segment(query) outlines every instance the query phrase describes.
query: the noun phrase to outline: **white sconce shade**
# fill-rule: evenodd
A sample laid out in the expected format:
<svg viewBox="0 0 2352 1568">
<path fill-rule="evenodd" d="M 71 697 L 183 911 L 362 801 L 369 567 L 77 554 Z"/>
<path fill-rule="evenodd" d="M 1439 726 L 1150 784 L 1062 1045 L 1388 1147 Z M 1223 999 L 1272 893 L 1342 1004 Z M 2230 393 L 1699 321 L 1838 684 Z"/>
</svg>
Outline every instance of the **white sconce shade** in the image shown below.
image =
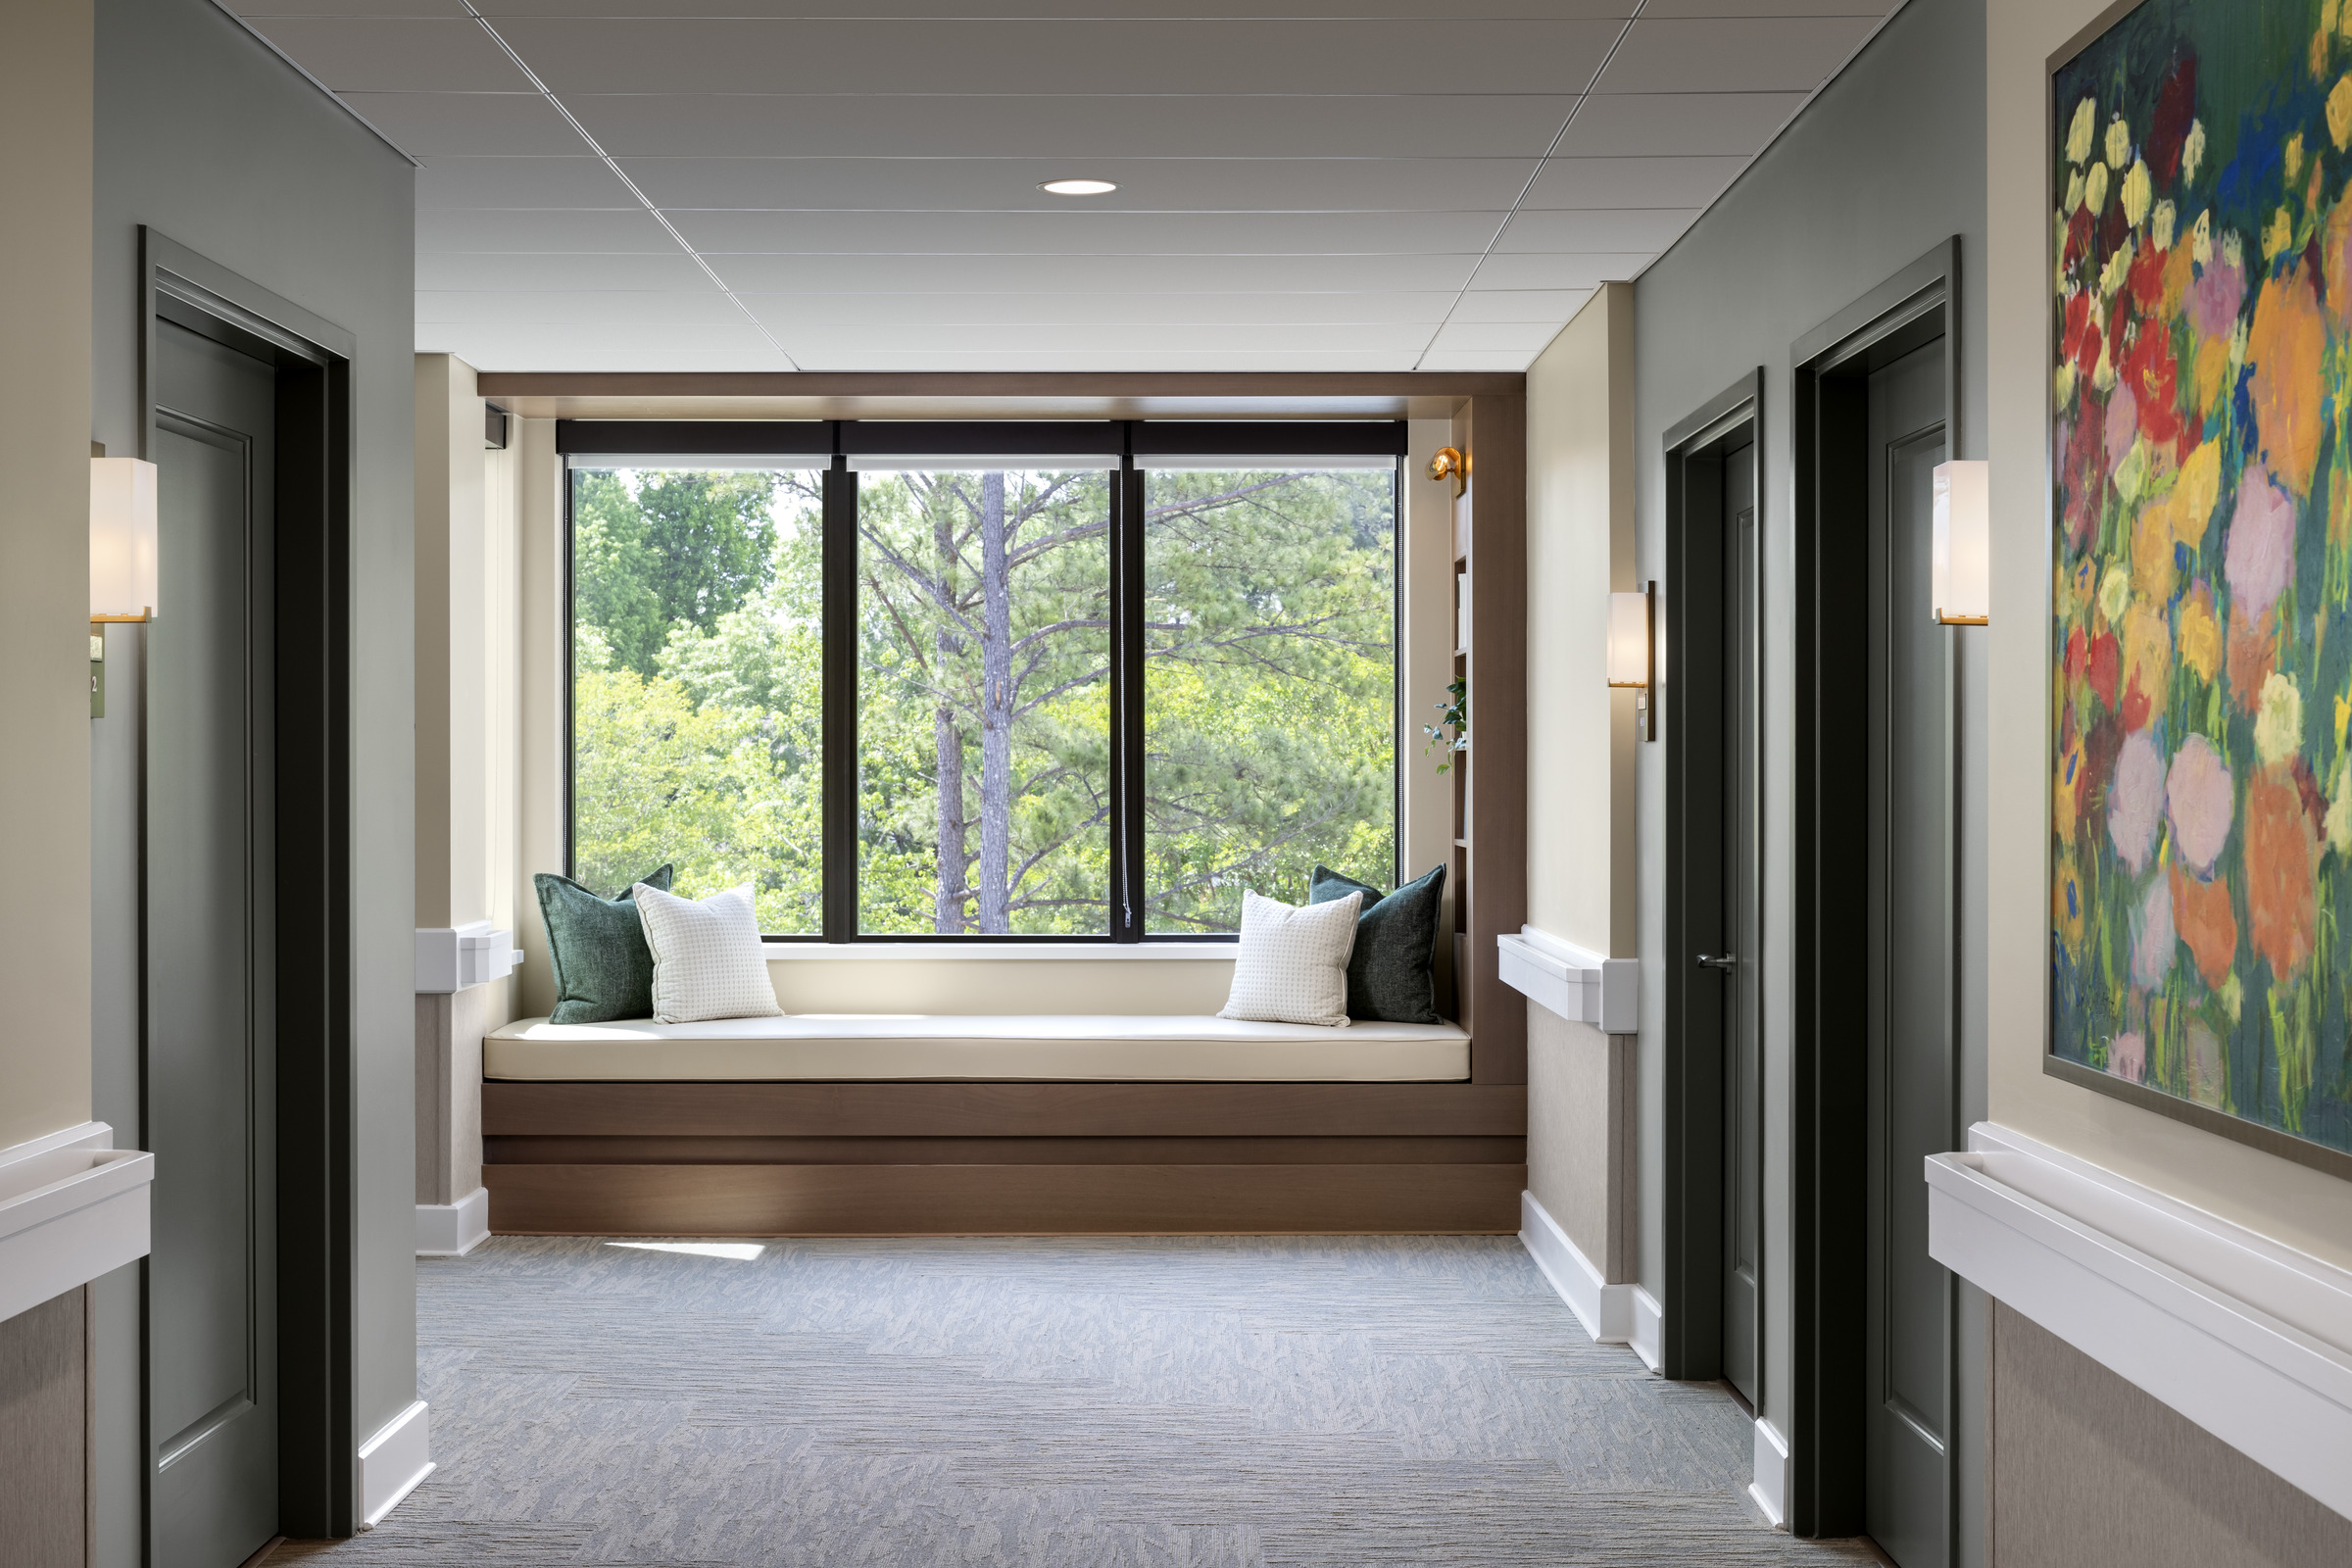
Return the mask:
<svg viewBox="0 0 2352 1568">
<path fill-rule="evenodd" d="M 1636 721 L 1641 740 L 1655 739 L 1655 708 L 1649 697 L 1654 674 L 1654 584 L 1645 584 L 1638 591 L 1610 593 L 1606 660 L 1607 684 L 1613 688 L 1635 688 Z"/>
<path fill-rule="evenodd" d="M 92 458 L 91 463 L 90 548 L 91 621 L 145 621 L 155 618 L 158 594 L 157 513 L 157 469 L 154 464 L 134 459 Z"/>
<path fill-rule="evenodd" d="M 1984 461 L 1951 461 L 1935 466 L 1933 479 L 1932 612 L 1936 622 L 1952 626 L 1988 624 L 1989 592 L 1988 569 L 1988 464 Z"/>
<path fill-rule="evenodd" d="M 1650 595 L 1645 591 L 1615 592 L 1610 595 L 1606 679 L 1611 687 L 1645 688 L 1650 684 Z"/>
</svg>

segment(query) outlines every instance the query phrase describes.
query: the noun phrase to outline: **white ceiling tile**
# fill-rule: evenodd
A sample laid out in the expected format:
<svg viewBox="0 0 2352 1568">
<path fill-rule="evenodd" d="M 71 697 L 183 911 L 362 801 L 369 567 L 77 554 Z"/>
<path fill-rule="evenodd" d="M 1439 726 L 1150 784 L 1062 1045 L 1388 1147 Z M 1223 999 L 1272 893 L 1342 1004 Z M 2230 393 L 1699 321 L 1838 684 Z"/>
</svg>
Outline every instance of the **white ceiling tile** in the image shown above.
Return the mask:
<svg viewBox="0 0 2352 1568">
<path fill-rule="evenodd" d="M 447 20 L 392 17 L 312 17 L 259 16 L 249 18 L 250 24 L 332 90 L 339 91 L 531 91 L 531 83 L 480 26 L 470 19 Z"/>
<path fill-rule="evenodd" d="M 1256 21 L 1271 9 L 1264 0 L 1021 0 L 1015 7 L 1003 0 L 890 0 L 887 10 L 891 18 L 994 19 L 1015 12 L 1023 19 L 1163 21 L 1172 17 Z M 1277 8 L 1284 19 L 1398 19 L 1450 24 L 1469 18 L 1503 20 L 1622 19 L 1633 15 L 1636 0 L 1472 0 L 1460 5 L 1442 0 L 1279 0 Z M 491 18 L 644 17 L 657 8 L 657 0 L 477 0 L 478 9 Z M 697 4 L 671 6 L 681 14 L 694 9 L 710 16 L 839 21 L 848 9 L 843 0 L 702 0 Z M 389 11 L 456 0 L 399 0 L 378 6 L 377 0 L 293 0 L 267 9 L 287 12 L 382 9 Z M 1804 0 L 1818 14 L 1841 13 L 1855 0 Z M 256 0 L 240 0 L 240 11 Z M 1737 5 L 1740 0 L 1712 0 Z"/>
<path fill-rule="evenodd" d="M 1750 161 L 1744 156 L 1662 157 L 1552 158 L 1545 162 L 1522 205 L 1525 210 L 1579 208 L 1704 208 L 1732 182 Z M 1597 99 L 1584 113 L 1601 112 Z"/>
<path fill-rule="evenodd" d="M 710 370 L 790 370 L 794 363 L 749 323 L 739 327 L 635 326 L 493 327 L 466 324 L 440 324 L 417 328 L 417 351 L 454 353 L 478 369 L 498 371 Z"/>
<path fill-rule="evenodd" d="M 643 210 L 446 209 L 421 209 L 416 216 L 416 243 L 419 251 L 542 253 L 566 251 L 606 253 L 680 254 L 676 240 Z"/>
<path fill-rule="evenodd" d="M 617 95 L 564 94 L 564 103 L 615 158 L 786 156 L 895 158 L 1014 158 L 1051 160 L 1067 175 L 1113 158 L 1537 158 L 1551 144 L 1575 100 L 1567 96 L 1235 97 L 806 96 L 770 95 L 698 96 L 648 93 Z"/>
<path fill-rule="evenodd" d="M 1121 187 L 1106 197 L 1087 199 L 1090 209 L 1127 211 L 1508 211 L 1537 168 L 1535 159 L 1222 158 L 1090 158 L 1085 168 Z M 1066 159 L 790 157 L 727 158 L 623 158 L 622 166 L 656 203 L 670 209 L 1068 211 L 1072 201 L 1038 190 L 1040 182 L 1069 172 Z"/>
<path fill-rule="evenodd" d="M 741 292 L 839 291 L 844 293 L 1037 292 L 1158 293 L 1163 292 L 1405 292 L 1459 289 L 1479 262 L 1475 255 L 1302 257 L 1056 257 L 866 256 L 736 256 L 711 259 L 728 287 Z"/>
<path fill-rule="evenodd" d="M 602 161 L 591 156 L 525 158 L 424 158 L 416 176 L 418 210 L 434 208 L 588 209 L 643 211 L 642 206 Z"/>
<path fill-rule="evenodd" d="M 1638 20 L 1612 58 L 1596 90 L 1603 93 L 1812 91 L 1847 59 L 1876 24 L 1865 17 L 1784 17 L 1765 19 Z"/>
<path fill-rule="evenodd" d="M 838 17 L 807 21 L 705 18 L 501 20 L 498 31 L 556 93 L 678 93 L 969 94 L 977 81 L 1004 95 L 1058 95 L 1115 79 L 1131 94 L 1541 94 L 1585 90 L 1622 29 L 1615 21 L 1456 19 L 1434 49 L 1426 22 L 1357 19 L 1345 24 L 1272 18 L 1223 22 L 1193 20 L 1042 21 L 1003 17 L 969 21 Z"/>
<path fill-rule="evenodd" d="M 1883 0 L 1649 0 L 1628 32 L 1626 0 L 891 0 L 886 17 L 835 0 L 475 0 L 761 319 L 754 325 L 540 96 L 458 0 L 228 0 L 424 165 L 418 173 L 418 341 L 491 369 L 773 369 L 790 367 L 769 332 L 808 369 L 1520 369 L 1604 279 L 1634 276 L 1723 190 L 1886 11 Z M 1035 187 L 1072 173 L 1116 180 L 1110 197 L 1075 206 Z M 1575 98 L 1623 30 L 1625 36 L 1593 97 Z"/>
<path fill-rule="evenodd" d="M 1597 209 L 1522 212 L 1514 217 L 1495 245 L 1496 251 L 1525 252 L 1664 251 L 1697 217 L 1699 209 Z"/>
<path fill-rule="evenodd" d="M 1804 93 L 1664 93 L 1656 94 L 1594 94 L 1584 99 L 1555 151 L 1561 157 L 1735 155 L 1748 158 L 1761 149 L 1807 101 Z"/>
<path fill-rule="evenodd" d="M 682 250 L 666 256 L 642 254 L 516 253 L 421 253 L 416 257 L 416 286 L 419 291 L 596 290 L 692 290 L 712 288 L 707 273 Z"/>
<path fill-rule="evenodd" d="M 582 139 L 544 97 L 534 92 L 507 93 L 344 92 L 339 95 L 362 117 L 413 157 L 460 155 L 577 156 L 590 152 Z"/>
<path fill-rule="evenodd" d="M 416 296 L 416 320 L 421 323 L 459 323 L 494 327 L 517 326 L 683 325 L 742 327 L 746 320 L 744 313 L 721 292 L 706 288 L 703 292 L 634 290 L 468 292 L 452 290 L 419 291 Z"/>
<path fill-rule="evenodd" d="M 693 245 L 709 254 L 912 254 L 1098 255 L 1482 253 L 1504 222 L 1505 213 L 1254 214 L 1141 214 L 1097 211 L 1016 214 L 942 212 L 861 213 L 760 213 L 679 211 L 669 217 Z"/>
<path fill-rule="evenodd" d="M 1497 253 L 1487 258 L 1477 271 L 1474 287 L 1485 289 L 1592 289 L 1602 281 L 1634 279 L 1655 256 L 1651 254 L 1565 253 Z"/>
<path fill-rule="evenodd" d="M 1434 371 L 1497 371 L 1512 372 L 1524 370 L 1535 356 L 1534 352 L 1433 350 L 1422 357 L 1415 368 Z"/>
<path fill-rule="evenodd" d="M 871 350 L 830 352 L 796 358 L 805 371 L 957 370 L 1005 371 L 1029 370 L 1144 373 L 1158 371 L 1404 371 L 1413 368 L 1417 355 L 1399 351 L 1220 351 L 1199 352 L 1141 351 L 1112 348 L 1094 352 L 1036 352 L 1012 350 L 973 352 Z"/>
<path fill-rule="evenodd" d="M 957 325 L 833 322 L 809 323 L 777 318 L 763 312 L 760 318 L 795 356 L 836 356 L 853 351 L 973 353 L 996 352 L 1098 352 L 1107 347 L 1102 330 L 1085 325 Z M 1434 328 L 1425 322 L 1382 325 L 1269 324 L 1246 326 L 1165 325 L 1132 324 L 1119 329 L 1117 348 L 1147 353 L 1262 353 L 1298 351 L 1416 353 L 1429 341 Z"/>
<path fill-rule="evenodd" d="M 1449 314 L 1453 322 L 1564 322 L 1585 305 L 1593 291 L 1588 288 L 1551 290 L 1474 289 L 1464 293 Z"/>
<path fill-rule="evenodd" d="M 1509 352 L 1526 356 L 1538 353 L 1558 333 L 1563 323 L 1559 321 L 1502 322 L 1469 322 L 1457 320 L 1446 324 L 1432 341 L 1432 351 Z"/>
<path fill-rule="evenodd" d="M 1885 0 L 1647 0 L 1641 12 L 1642 19 L 1716 18 L 1779 18 L 1860 17 L 1878 21 L 1895 9 Z M 641 3 L 641 0 L 618 0 L 618 3 Z"/>
<path fill-rule="evenodd" d="M 296 17 L 415 17 L 465 18 L 468 14 L 461 0 L 236 0 L 226 7 L 236 15 L 256 21 L 268 18 Z"/>
<path fill-rule="evenodd" d="M 1414 323 L 1430 329 L 1446 319 L 1458 297 L 1450 291 L 1376 293 L 1190 294 L 1173 293 L 924 294 L 766 293 L 739 295 L 762 320 L 773 322 L 870 322 L 895 325 L 952 324 L 1125 326 L 1138 323 L 1247 326 L 1262 323 L 1376 324 Z"/>
</svg>

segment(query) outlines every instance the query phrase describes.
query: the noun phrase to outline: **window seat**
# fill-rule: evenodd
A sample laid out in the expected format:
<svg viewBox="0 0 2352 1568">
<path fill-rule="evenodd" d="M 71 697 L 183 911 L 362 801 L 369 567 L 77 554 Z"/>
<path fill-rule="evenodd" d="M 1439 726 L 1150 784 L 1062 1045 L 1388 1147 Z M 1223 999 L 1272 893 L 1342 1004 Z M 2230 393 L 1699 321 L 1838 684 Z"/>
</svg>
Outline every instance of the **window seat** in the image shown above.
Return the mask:
<svg viewBox="0 0 2352 1568">
<path fill-rule="evenodd" d="M 1353 1023 L 1343 1029 L 1185 1015 L 802 1014 L 671 1025 L 645 1020 L 559 1026 L 540 1018 L 518 1020 L 489 1034 L 484 1041 L 484 1077 L 506 1081 L 628 1082 L 961 1081 L 1101 1083 L 1445 1083 L 1470 1078 L 1470 1038 L 1454 1024 Z"/>
</svg>

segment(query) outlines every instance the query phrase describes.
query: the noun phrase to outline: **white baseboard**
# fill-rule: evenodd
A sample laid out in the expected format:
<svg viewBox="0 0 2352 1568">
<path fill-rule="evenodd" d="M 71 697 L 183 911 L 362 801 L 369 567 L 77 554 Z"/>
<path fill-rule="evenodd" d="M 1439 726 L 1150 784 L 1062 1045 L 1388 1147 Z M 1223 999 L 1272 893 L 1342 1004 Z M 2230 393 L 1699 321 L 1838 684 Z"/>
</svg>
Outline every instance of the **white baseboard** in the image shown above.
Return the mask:
<svg viewBox="0 0 2352 1568">
<path fill-rule="evenodd" d="M 1657 1369 L 1660 1315 L 1657 1301 L 1637 1285 L 1607 1282 L 1530 1192 L 1523 1191 L 1521 1242 L 1545 1277 L 1595 1343 L 1629 1344 L 1652 1370 Z"/>
<path fill-rule="evenodd" d="M 452 1205 L 416 1204 L 416 1252 L 417 1256 L 443 1257 L 463 1257 L 488 1236 L 486 1189 L 478 1188 Z"/>
<path fill-rule="evenodd" d="M 1662 1363 L 1662 1306 L 1646 1290 L 1639 1286 L 1633 1286 L 1633 1330 L 1630 1344 L 1651 1371 L 1658 1371 Z"/>
<path fill-rule="evenodd" d="M 1747 1490 L 1750 1497 L 1760 1507 L 1774 1527 L 1785 1529 L 1788 1484 L 1789 1452 L 1787 1442 L 1769 1420 L 1760 1418 L 1754 1421 L 1753 1461 L 1754 1478 Z"/>
<path fill-rule="evenodd" d="M 363 1507 L 362 1529 L 371 1529 L 436 1468 L 430 1457 L 428 1406 L 418 1399 L 368 1440 L 358 1450 Z"/>
</svg>

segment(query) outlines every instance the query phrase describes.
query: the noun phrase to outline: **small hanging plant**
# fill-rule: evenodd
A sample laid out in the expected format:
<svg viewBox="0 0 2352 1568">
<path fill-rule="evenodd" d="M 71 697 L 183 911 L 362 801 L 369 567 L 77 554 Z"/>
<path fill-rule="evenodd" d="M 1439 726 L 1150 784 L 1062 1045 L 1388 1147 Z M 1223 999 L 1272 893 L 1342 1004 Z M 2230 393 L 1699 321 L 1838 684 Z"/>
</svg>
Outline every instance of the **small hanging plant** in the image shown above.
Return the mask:
<svg viewBox="0 0 2352 1568">
<path fill-rule="evenodd" d="M 1465 751 L 1467 746 L 1467 685 L 1465 676 L 1456 676 L 1446 685 L 1450 700 L 1435 704 L 1441 715 L 1437 723 L 1423 725 L 1424 732 L 1429 738 L 1423 753 L 1442 750 L 1444 756 L 1436 770 L 1441 774 L 1450 770 L 1452 755 Z"/>
</svg>

